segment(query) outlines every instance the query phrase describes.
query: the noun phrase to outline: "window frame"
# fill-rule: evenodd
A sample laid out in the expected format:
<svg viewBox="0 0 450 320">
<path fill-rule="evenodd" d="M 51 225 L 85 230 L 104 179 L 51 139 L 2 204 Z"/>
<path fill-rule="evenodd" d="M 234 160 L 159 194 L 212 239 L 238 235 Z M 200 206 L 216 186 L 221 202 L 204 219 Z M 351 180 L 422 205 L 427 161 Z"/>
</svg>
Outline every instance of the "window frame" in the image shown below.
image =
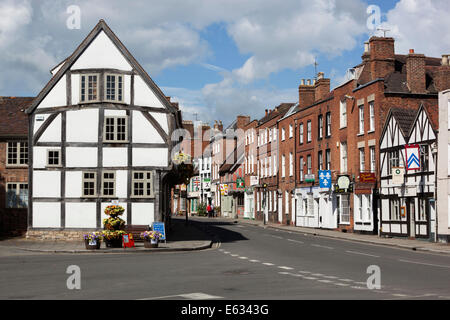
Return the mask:
<svg viewBox="0 0 450 320">
<path fill-rule="evenodd" d="M 103 141 L 106 143 L 127 143 L 129 142 L 128 131 L 128 125 L 129 121 L 128 116 L 105 116 L 104 123 Z M 123 140 L 117 140 L 118 130 L 118 119 L 125 119 L 125 130 L 124 135 L 125 133 L 125 139 Z M 114 130 L 112 134 L 114 135 L 114 139 L 112 140 L 108 140 L 107 137 L 107 120 L 109 119 L 114 119 Z"/>
<path fill-rule="evenodd" d="M 132 190 L 131 191 L 131 197 L 141 199 L 154 198 L 154 175 L 153 171 L 142 171 L 136 170 L 131 172 L 132 175 L 131 180 L 132 181 L 131 186 Z M 143 195 L 136 195 L 135 191 L 135 183 L 143 183 Z M 143 179 L 137 178 L 135 178 L 135 174 L 143 174 Z M 150 183 L 150 194 L 148 195 L 148 188 L 147 184 Z M 150 177 L 148 177 L 148 174 L 150 174 Z"/>
<path fill-rule="evenodd" d="M 367 104 L 369 104 L 369 133 L 374 132 L 375 130 L 375 102 L 373 101 L 371 101 Z"/>
<path fill-rule="evenodd" d="M 307 123 L 307 143 L 311 143 L 312 141 L 312 124 L 311 120 L 308 120 Z"/>
<path fill-rule="evenodd" d="M 61 150 L 59 149 L 47 149 L 46 166 L 49 167 L 61 167 L 62 165 Z M 50 157 L 50 153 L 53 152 L 58 152 L 58 164 L 51 164 L 49 163 Z"/>
<path fill-rule="evenodd" d="M 7 182 L 5 185 L 5 209 L 27 209 L 29 205 L 29 186 L 28 182 Z M 9 206 L 9 186 L 14 184 L 15 188 L 15 205 L 13 206 Z M 20 199 L 21 201 L 20 195 L 21 187 L 22 185 L 26 186 L 27 193 L 26 198 L 26 206 L 20 206 Z"/>
<path fill-rule="evenodd" d="M 82 198 L 96 198 L 97 196 L 97 172 L 93 171 L 82 171 L 82 190 L 81 195 L 82 193 Z M 94 194 L 92 195 L 86 195 L 85 192 L 85 186 L 84 186 L 86 182 L 95 184 L 94 185 L 93 190 L 94 190 Z M 92 178 L 87 178 L 86 179 L 85 174 L 92 174 L 95 176 Z"/>
<path fill-rule="evenodd" d="M 323 115 L 319 115 L 318 118 L 318 140 L 322 140 L 324 136 L 323 133 L 324 126 L 323 123 Z"/>
<path fill-rule="evenodd" d="M 6 145 L 6 167 L 28 167 L 29 157 L 29 151 L 28 142 L 26 141 L 9 141 Z M 10 163 L 11 158 L 10 157 L 10 144 L 15 146 L 16 149 L 15 154 L 15 163 Z M 26 163 L 19 163 L 23 160 L 21 159 L 25 159 L 24 162 Z M 21 151 L 24 150 L 23 152 Z"/>
<path fill-rule="evenodd" d="M 304 123 L 302 122 L 299 127 L 299 143 L 300 145 L 304 144 Z"/>
<path fill-rule="evenodd" d="M 345 174 L 348 173 L 348 147 L 347 142 L 341 142 L 340 145 L 340 162 L 341 160 L 340 168 L 341 174 Z M 344 154 L 344 148 L 345 150 L 345 157 Z M 344 145 L 345 147 L 345 148 L 343 147 Z"/>
<path fill-rule="evenodd" d="M 120 74 L 109 73 L 105 73 L 103 81 L 104 81 L 104 101 L 111 102 L 116 102 L 123 103 L 124 101 L 124 91 L 125 93 L 124 86 L 124 76 Z M 107 86 L 108 84 L 107 79 L 108 75 L 110 77 L 115 77 L 115 86 L 114 91 L 115 89 L 115 93 L 114 95 L 115 99 L 108 99 L 107 96 L 108 98 L 107 90 L 108 90 Z M 121 99 L 118 99 L 119 95 L 119 83 L 118 79 L 121 78 L 121 82 L 122 86 L 121 91 Z"/>
<path fill-rule="evenodd" d="M 79 98 L 79 102 L 80 104 L 93 103 L 99 102 L 101 101 L 100 96 L 100 83 L 101 75 L 98 73 L 89 73 L 87 74 L 80 74 L 80 81 Z M 96 84 L 96 99 L 91 100 L 87 100 L 89 99 L 89 92 L 88 94 L 89 86 L 89 77 L 91 76 L 96 76 L 97 79 Z M 85 77 L 85 86 L 87 83 L 87 88 L 83 87 L 83 77 Z M 83 88 L 85 90 L 84 94 L 82 92 Z M 83 101 L 83 95 L 85 98 Z"/>
<path fill-rule="evenodd" d="M 326 115 L 326 123 L 325 128 L 326 126 L 326 132 L 325 136 L 328 138 L 331 137 L 331 112 L 327 112 Z"/>
<path fill-rule="evenodd" d="M 347 126 L 347 113 L 348 109 L 347 106 L 347 102 L 345 101 L 340 101 L 340 129 L 346 128 Z"/>
<path fill-rule="evenodd" d="M 102 198 L 116 198 L 116 184 L 117 176 L 115 171 L 111 171 L 105 170 L 107 171 L 102 171 L 101 184 L 101 192 Z M 113 194 L 111 195 L 106 195 L 105 192 L 105 182 L 113 183 Z M 105 174 L 113 174 L 113 178 L 105 178 Z"/>
<path fill-rule="evenodd" d="M 358 135 L 364 135 L 365 131 L 364 111 L 364 104 L 363 104 L 359 106 L 358 107 L 358 127 L 359 125 Z"/>
<path fill-rule="evenodd" d="M 366 161 L 365 152 L 365 148 L 359 148 L 359 168 L 360 172 L 365 172 Z"/>
</svg>

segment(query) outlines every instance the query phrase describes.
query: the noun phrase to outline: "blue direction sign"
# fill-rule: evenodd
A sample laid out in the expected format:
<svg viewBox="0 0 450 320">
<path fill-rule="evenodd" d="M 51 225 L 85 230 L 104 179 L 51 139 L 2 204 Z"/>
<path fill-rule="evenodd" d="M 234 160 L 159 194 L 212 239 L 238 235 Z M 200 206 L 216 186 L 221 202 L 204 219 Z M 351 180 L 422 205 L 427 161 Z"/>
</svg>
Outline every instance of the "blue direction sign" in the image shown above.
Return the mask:
<svg viewBox="0 0 450 320">
<path fill-rule="evenodd" d="M 162 234 L 161 240 L 162 240 L 166 241 L 165 226 L 163 222 L 153 222 L 153 225 L 152 230 L 155 231 L 156 231 Z"/>
<path fill-rule="evenodd" d="M 319 171 L 319 178 L 320 188 L 331 188 L 332 183 L 331 178 L 332 178 L 330 170 L 321 170 L 323 171 Z"/>
</svg>

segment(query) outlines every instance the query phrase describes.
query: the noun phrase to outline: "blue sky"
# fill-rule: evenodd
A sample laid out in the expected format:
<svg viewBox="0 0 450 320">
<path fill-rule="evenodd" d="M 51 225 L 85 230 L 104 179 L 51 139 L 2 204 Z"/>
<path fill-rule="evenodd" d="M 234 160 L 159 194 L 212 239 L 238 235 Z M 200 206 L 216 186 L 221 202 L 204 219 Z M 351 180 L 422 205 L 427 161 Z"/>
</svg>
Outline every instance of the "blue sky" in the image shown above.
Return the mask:
<svg viewBox="0 0 450 320">
<path fill-rule="evenodd" d="M 129 2 L 114 0 L 89 1 L 85 0 L 0 0 L 0 96 L 36 96 L 50 78 L 49 70 L 72 52 L 100 19 L 104 19 L 164 92 L 180 103 L 184 119 L 196 119 L 211 123 L 215 118 L 229 124 L 240 113 L 259 119 L 264 115 L 264 109 L 272 108 L 283 102 L 298 102 L 298 86 L 302 78 L 314 78 L 314 57 L 319 64 L 317 69 L 331 79 L 332 88 L 338 85 L 345 79 L 346 70 L 360 63 L 364 42 L 375 33 L 367 28 L 369 4 L 380 6 L 382 27 L 392 30 L 387 34 L 396 38 L 396 51 L 404 54 L 411 48 L 430 57 L 450 53 L 450 35 L 441 32 L 449 29 L 450 2 L 446 0 L 392 0 L 374 1 L 352 0 L 192 0 L 178 1 L 136 0 Z M 66 9 L 75 4 L 80 10 L 80 29 L 69 29 L 65 26 L 70 15 Z"/>
</svg>

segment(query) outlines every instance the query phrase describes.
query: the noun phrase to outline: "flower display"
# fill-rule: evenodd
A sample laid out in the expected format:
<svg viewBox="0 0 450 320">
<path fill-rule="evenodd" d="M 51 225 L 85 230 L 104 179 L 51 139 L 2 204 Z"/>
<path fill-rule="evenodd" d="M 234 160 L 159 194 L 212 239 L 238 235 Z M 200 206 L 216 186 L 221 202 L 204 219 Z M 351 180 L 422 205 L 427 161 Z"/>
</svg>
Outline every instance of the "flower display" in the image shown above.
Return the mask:
<svg viewBox="0 0 450 320">
<path fill-rule="evenodd" d="M 101 232 L 94 232 L 90 233 L 84 234 L 84 240 L 87 240 L 91 242 L 95 240 L 96 241 L 102 240 L 103 237 Z"/>
<path fill-rule="evenodd" d="M 105 227 L 105 229 L 110 230 L 123 230 L 125 226 L 126 222 L 123 219 L 119 218 L 114 218 L 110 217 L 112 218 L 103 219 L 103 223 Z"/>
<path fill-rule="evenodd" d="M 121 239 L 124 234 L 126 234 L 126 232 L 119 230 L 114 231 L 110 230 L 104 230 L 103 232 L 102 230 L 102 235 L 105 240 L 117 240 Z"/>
<path fill-rule="evenodd" d="M 107 206 L 104 211 L 105 214 L 110 216 L 114 218 L 115 218 L 123 214 L 125 210 L 122 206 L 114 205 L 109 205 L 111 206 Z"/>
<path fill-rule="evenodd" d="M 147 241 L 154 240 L 155 240 L 159 241 L 163 235 L 159 232 L 155 231 L 146 231 L 142 233 L 141 234 L 141 238 L 142 238 Z"/>
</svg>

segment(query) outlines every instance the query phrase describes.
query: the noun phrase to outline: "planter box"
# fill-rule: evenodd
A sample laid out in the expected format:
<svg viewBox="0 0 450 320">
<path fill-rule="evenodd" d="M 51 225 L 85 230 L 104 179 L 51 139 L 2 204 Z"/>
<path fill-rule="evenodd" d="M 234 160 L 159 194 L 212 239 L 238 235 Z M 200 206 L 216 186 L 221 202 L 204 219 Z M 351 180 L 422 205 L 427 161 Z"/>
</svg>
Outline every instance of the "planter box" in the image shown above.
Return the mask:
<svg viewBox="0 0 450 320">
<path fill-rule="evenodd" d="M 96 250 L 100 249 L 101 243 L 101 241 L 100 240 L 96 240 L 92 242 L 88 241 L 90 240 L 85 240 L 85 246 L 87 250 Z"/>
<path fill-rule="evenodd" d="M 144 238 L 144 247 L 147 248 L 158 248 L 158 241 L 154 242 L 150 242 L 152 241 L 146 240 Z"/>
<path fill-rule="evenodd" d="M 106 247 L 111 248 L 122 248 L 123 243 L 122 242 L 122 238 L 118 238 L 120 239 L 106 240 L 106 239 L 104 240 L 106 245 Z"/>
</svg>

